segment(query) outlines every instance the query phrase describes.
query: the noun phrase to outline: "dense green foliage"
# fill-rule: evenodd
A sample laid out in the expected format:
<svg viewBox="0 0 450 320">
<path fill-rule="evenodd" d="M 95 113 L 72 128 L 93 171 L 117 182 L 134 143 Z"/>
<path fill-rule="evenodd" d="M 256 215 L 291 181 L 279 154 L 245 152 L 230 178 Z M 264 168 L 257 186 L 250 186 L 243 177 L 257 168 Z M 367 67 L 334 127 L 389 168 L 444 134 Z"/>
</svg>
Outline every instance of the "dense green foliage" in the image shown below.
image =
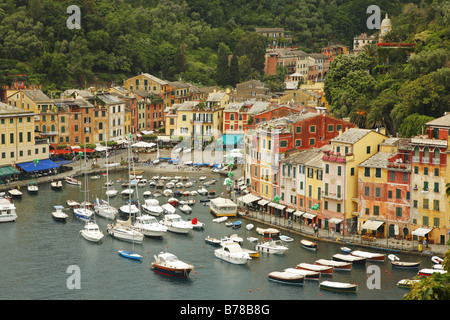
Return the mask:
<svg viewBox="0 0 450 320">
<path fill-rule="evenodd" d="M 147 72 L 168 80 L 183 79 L 190 82 L 206 85 L 215 85 L 219 44 L 224 43 L 235 56 L 239 70 L 234 66 L 233 80 L 229 79 L 228 84 L 252 78 L 261 78 L 263 74 L 265 40 L 253 33 L 256 27 L 284 27 L 293 38 L 293 43 L 308 52 L 316 52 L 331 41 L 339 41 L 350 46 L 354 35 L 367 31 L 366 21 L 369 16 L 366 12 L 368 5 L 377 4 L 385 13 L 400 14 L 402 0 L 396 2 L 385 0 L 161 0 L 74 0 L 69 2 L 60 0 L 0 0 L 0 83 L 7 83 L 14 79 L 10 75 L 26 72 L 30 83 L 42 83 L 45 89 L 52 88 L 62 89 L 75 86 L 83 87 L 93 83 L 120 83 L 123 79 L 140 72 Z M 66 22 L 70 15 L 66 12 L 68 5 L 78 5 L 81 9 L 81 29 L 67 29 Z"/>
<path fill-rule="evenodd" d="M 405 5 L 401 14 L 390 18 L 392 23 L 392 31 L 387 34 L 384 43 L 414 43 L 415 47 L 410 49 L 400 48 L 379 48 L 375 44 L 365 47 L 366 51 L 356 56 L 338 56 L 332 63 L 325 84 L 324 90 L 332 113 L 339 117 L 347 117 L 359 126 L 365 128 L 386 128 L 388 134 L 400 133 L 404 137 L 419 134 L 424 123 L 434 118 L 443 116 L 446 111 L 450 111 L 450 29 L 449 25 L 450 13 L 450 2 L 443 0 L 435 0 L 430 3 L 423 1 L 420 6 L 412 4 Z"/>
</svg>

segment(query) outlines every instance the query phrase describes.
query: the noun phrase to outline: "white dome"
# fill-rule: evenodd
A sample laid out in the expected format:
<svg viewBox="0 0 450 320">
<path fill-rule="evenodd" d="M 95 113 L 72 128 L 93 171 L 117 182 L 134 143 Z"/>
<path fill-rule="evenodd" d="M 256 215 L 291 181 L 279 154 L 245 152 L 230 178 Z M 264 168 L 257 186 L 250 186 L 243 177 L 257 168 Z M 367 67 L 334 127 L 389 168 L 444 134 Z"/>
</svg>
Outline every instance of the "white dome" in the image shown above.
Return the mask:
<svg viewBox="0 0 450 320">
<path fill-rule="evenodd" d="M 381 29 L 383 29 L 383 27 L 391 27 L 392 25 L 391 26 L 391 21 L 388 17 L 388 15 L 386 12 L 385 18 L 382 20 L 381 25 Z"/>
</svg>

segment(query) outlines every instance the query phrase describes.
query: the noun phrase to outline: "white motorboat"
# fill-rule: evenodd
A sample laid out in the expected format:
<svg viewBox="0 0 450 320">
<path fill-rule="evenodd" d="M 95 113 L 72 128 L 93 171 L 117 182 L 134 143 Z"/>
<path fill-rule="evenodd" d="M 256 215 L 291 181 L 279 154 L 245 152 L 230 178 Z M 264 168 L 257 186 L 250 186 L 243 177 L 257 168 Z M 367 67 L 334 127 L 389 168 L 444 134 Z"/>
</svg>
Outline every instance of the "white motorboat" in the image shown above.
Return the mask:
<svg viewBox="0 0 450 320">
<path fill-rule="evenodd" d="M 288 249 L 288 247 L 284 246 L 281 240 L 274 240 L 271 238 L 266 238 L 261 242 L 260 242 L 255 246 L 255 250 L 267 253 L 280 254 L 284 254 Z"/>
<path fill-rule="evenodd" d="M 121 190 L 121 195 L 124 197 L 129 197 L 133 196 L 134 191 L 135 190 L 131 188 L 128 188 L 124 189 L 122 192 Z"/>
<path fill-rule="evenodd" d="M 426 268 L 419 270 L 418 275 L 423 276 L 430 276 L 435 273 L 438 273 L 443 274 L 448 272 L 442 269 Z"/>
<path fill-rule="evenodd" d="M 180 211 L 182 211 L 184 213 L 188 214 L 192 213 L 192 209 L 189 205 L 185 204 L 179 207 Z"/>
<path fill-rule="evenodd" d="M 178 257 L 170 253 L 165 252 L 161 252 L 158 256 L 154 256 L 155 260 L 152 264 L 151 268 L 156 272 L 168 276 L 172 276 L 176 277 L 187 278 L 189 274 L 194 268 L 192 264 L 179 260 Z"/>
<path fill-rule="evenodd" d="M 141 179 L 139 179 L 138 183 L 137 181 L 137 186 L 141 188 L 146 186 L 147 182 L 148 182 L 147 179 L 143 178 Z"/>
<path fill-rule="evenodd" d="M 80 203 L 74 200 L 67 200 L 66 203 L 71 209 L 74 209 L 79 207 L 80 205 Z"/>
<path fill-rule="evenodd" d="M 159 201 L 156 199 L 146 199 L 143 205 L 142 206 L 142 210 L 146 213 L 156 216 L 157 216 L 161 215 L 164 211 L 164 209 L 159 205 Z"/>
<path fill-rule="evenodd" d="M 58 181 L 52 181 L 51 184 L 51 188 L 56 190 L 60 190 L 62 188 L 62 184 L 61 180 L 56 180 Z"/>
<path fill-rule="evenodd" d="M 168 203 L 166 204 L 164 204 L 161 206 L 166 214 L 175 214 L 176 210 L 176 208 L 170 204 Z"/>
<path fill-rule="evenodd" d="M 197 190 L 198 194 L 202 195 L 206 195 L 208 194 L 208 190 L 202 187 L 203 188 L 201 188 Z"/>
<path fill-rule="evenodd" d="M 190 232 L 193 228 L 191 223 L 184 220 L 177 214 L 166 214 L 161 222 L 161 224 L 162 224 L 167 227 L 169 232 L 170 231 L 176 233 L 186 234 Z"/>
<path fill-rule="evenodd" d="M 162 192 L 160 190 L 156 190 L 152 193 L 153 197 L 158 197 L 162 195 Z"/>
<path fill-rule="evenodd" d="M 216 257 L 227 262 L 234 264 L 241 264 L 239 265 L 247 264 L 251 259 L 249 253 L 243 250 L 238 243 L 231 241 L 226 242 L 221 242 L 221 248 L 215 250 L 214 253 Z"/>
<path fill-rule="evenodd" d="M 68 215 L 62 211 L 66 208 L 62 207 L 64 206 L 58 205 L 53 207 L 56 209 L 52 212 L 52 216 L 55 221 L 65 222 L 68 217 Z"/>
<path fill-rule="evenodd" d="M 66 183 L 70 185 L 74 185 L 81 186 L 81 181 L 78 180 L 72 177 L 66 177 L 65 179 Z"/>
<path fill-rule="evenodd" d="M 104 234 L 100 231 L 99 227 L 95 221 L 87 221 L 84 227 L 80 232 L 81 236 L 87 240 L 93 242 L 99 242 L 104 238 Z"/>
<path fill-rule="evenodd" d="M 198 178 L 199 180 L 200 181 L 204 181 L 206 178 L 206 176 L 202 176 Z"/>
<path fill-rule="evenodd" d="M 188 188 L 193 186 L 193 183 L 191 182 L 186 182 L 184 185 L 185 188 Z"/>
<path fill-rule="evenodd" d="M 139 213 L 139 209 L 136 205 L 132 204 L 126 204 L 119 207 L 119 212 L 124 215 L 127 216 L 133 215 L 135 216 Z"/>
<path fill-rule="evenodd" d="M 115 219 L 118 213 L 118 211 L 115 207 L 111 206 L 108 202 L 102 199 L 97 198 L 95 202 L 94 203 L 94 210 L 96 214 L 103 217 L 108 219 L 113 220 Z"/>
<path fill-rule="evenodd" d="M 185 185 L 181 182 L 177 182 L 175 186 L 178 188 L 183 188 L 184 186 Z"/>
<path fill-rule="evenodd" d="M 175 184 L 172 182 L 168 182 L 165 186 L 166 188 L 171 189 L 175 187 Z"/>
<path fill-rule="evenodd" d="M 159 176 L 154 176 L 153 175 L 152 180 L 156 180 L 154 181 L 159 180 Z"/>
<path fill-rule="evenodd" d="M 195 199 L 188 199 L 187 202 L 187 204 L 191 206 L 194 205 L 195 205 Z"/>
<path fill-rule="evenodd" d="M 164 196 L 169 197 L 173 196 L 173 191 L 169 189 L 165 189 L 162 193 Z"/>
<path fill-rule="evenodd" d="M 252 237 L 250 236 L 246 238 L 249 242 L 254 242 L 258 241 L 258 238 L 256 237 Z"/>
<path fill-rule="evenodd" d="M 0 222 L 12 222 L 16 220 L 17 218 L 16 208 L 14 204 L 9 200 L 4 198 L 0 198 Z"/>
<path fill-rule="evenodd" d="M 253 224 L 247 224 L 246 227 L 246 229 L 250 231 L 251 230 L 255 227 L 254 226 Z"/>
<path fill-rule="evenodd" d="M 205 223 L 198 221 L 198 219 L 194 217 L 192 220 L 188 221 L 189 222 L 190 222 L 194 230 L 195 229 L 201 229 L 205 227 Z"/>
<path fill-rule="evenodd" d="M 205 242 L 210 244 L 219 246 L 221 244 L 221 240 L 210 236 L 209 235 L 205 238 Z"/>
<path fill-rule="evenodd" d="M 17 189 L 14 188 L 14 189 L 9 190 L 8 193 L 9 193 L 11 197 L 20 197 L 22 196 L 22 192 Z"/>
<path fill-rule="evenodd" d="M 37 183 L 38 182 L 31 182 L 29 183 L 28 183 L 27 187 L 27 191 L 30 193 L 37 193 L 39 189 Z"/>
<path fill-rule="evenodd" d="M 134 226 L 136 229 L 146 236 L 151 237 L 162 237 L 167 231 L 167 227 L 161 224 L 154 216 L 148 215 L 144 215 L 137 217 Z"/>
<path fill-rule="evenodd" d="M 180 202 L 177 198 L 169 198 L 167 202 L 172 205 L 172 206 L 177 207 Z"/>
<path fill-rule="evenodd" d="M 194 190 L 190 192 L 190 195 L 193 196 L 199 195 L 197 194 L 199 193 L 195 190 Z"/>
<path fill-rule="evenodd" d="M 112 236 L 120 240 L 127 241 L 135 243 L 142 243 L 144 238 L 144 234 L 134 229 L 131 224 L 131 219 L 126 220 L 128 221 L 116 220 L 116 224 L 109 224 L 107 227 L 107 232 Z"/>
<path fill-rule="evenodd" d="M 118 190 L 117 190 L 112 187 L 108 187 L 106 192 L 104 193 L 108 196 L 106 197 L 113 197 L 117 196 L 118 192 Z"/>
<path fill-rule="evenodd" d="M 416 279 L 403 279 L 397 282 L 397 286 L 404 288 L 410 289 L 415 284 L 420 282 L 422 280 Z"/>
<path fill-rule="evenodd" d="M 224 237 L 220 240 L 223 242 L 227 242 L 231 241 L 239 243 L 241 243 L 243 242 L 243 238 L 238 236 L 237 234 L 232 234 L 232 235 Z"/>
<path fill-rule="evenodd" d="M 150 191 L 144 191 L 143 194 L 144 197 L 150 197 L 152 194 L 152 192 Z"/>
</svg>

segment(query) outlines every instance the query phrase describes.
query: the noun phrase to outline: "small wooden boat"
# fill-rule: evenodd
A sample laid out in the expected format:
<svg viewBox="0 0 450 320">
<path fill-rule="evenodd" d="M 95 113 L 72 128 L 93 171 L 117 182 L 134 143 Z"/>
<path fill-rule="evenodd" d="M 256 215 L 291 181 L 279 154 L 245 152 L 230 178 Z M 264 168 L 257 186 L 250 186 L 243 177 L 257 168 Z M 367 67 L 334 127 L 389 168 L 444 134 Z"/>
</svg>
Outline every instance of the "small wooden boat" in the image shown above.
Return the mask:
<svg viewBox="0 0 450 320">
<path fill-rule="evenodd" d="M 72 200 L 67 200 L 66 203 L 71 209 L 79 208 L 80 207 L 80 203 L 76 202 L 78 201 Z"/>
<path fill-rule="evenodd" d="M 287 269 L 283 270 L 292 273 L 296 273 L 302 275 L 307 280 L 319 280 L 320 276 L 320 272 L 302 269 L 291 268 L 287 268 Z"/>
<path fill-rule="evenodd" d="M 233 222 L 231 227 L 234 229 L 240 228 L 242 223 L 242 222 L 238 220 L 238 221 Z"/>
<path fill-rule="evenodd" d="M 304 276 L 303 276 L 299 274 L 292 273 L 285 271 L 279 272 L 281 271 L 273 271 L 268 274 L 268 278 L 271 282 L 272 281 L 285 284 L 296 285 L 303 285 L 304 280 Z"/>
<path fill-rule="evenodd" d="M 392 254 L 391 253 L 388 257 L 391 262 L 392 266 L 397 268 L 410 269 L 419 268 L 420 262 L 413 262 L 399 261 L 400 259 L 396 256 Z"/>
<path fill-rule="evenodd" d="M 319 273 L 324 274 L 331 275 L 333 272 L 333 267 L 320 265 L 305 263 L 301 263 L 297 265 L 297 269 L 309 270 L 310 271 L 321 272 Z"/>
<path fill-rule="evenodd" d="M 209 244 L 219 246 L 221 242 L 221 240 L 210 236 L 209 235 L 205 238 L 205 242 Z"/>
<path fill-rule="evenodd" d="M 365 258 L 370 261 L 384 261 L 385 259 L 385 254 L 375 253 L 368 252 L 364 251 L 356 250 L 350 253 L 350 255 L 361 257 Z"/>
<path fill-rule="evenodd" d="M 421 281 L 417 279 L 403 279 L 399 281 L 398 281 L 397 285 L 398 287 L 410 289 L 413 285 Z"/>
<path fill-rule="evenodd" d="M 317 249 L 317 243 L 307 240 L 304 240 L 304 239 L 299 242 L 301 242 L 301 246 L 306 249 L 316 251 Z"/>
<path fill-rule="evenodd" d="M 328 290 L 337 292 L 354 293 L 358 290 L 358 286 L 357 284 L 328 281 L 321 281 L 319 285 L 320 289 Z"/>
<path fill-rule="evenodd" d="M 143 257 L 143 256 L 140 255 L 134 252 L 135 251 L 118 250 L 118 254 L 123 257 L 133 260 L 142 261 Z"/>
<path fill-rule="evenodd" d="M 336 261 L 350 262 L 353 264 L 365 264 L 366 262 L 366 258 L 354 256 L 353 255 L 341 254 L 336 254 L 332 256 L 332 259 Z"/>
<path fill-rule="evenodd" d="M 332 260 L 322 259 L 320 259 L 315 261 L 315 264 L 324 266 L 333 267 L 334 270 L 350 271 L 352 266 L 352 263 Z"/>
</svg>

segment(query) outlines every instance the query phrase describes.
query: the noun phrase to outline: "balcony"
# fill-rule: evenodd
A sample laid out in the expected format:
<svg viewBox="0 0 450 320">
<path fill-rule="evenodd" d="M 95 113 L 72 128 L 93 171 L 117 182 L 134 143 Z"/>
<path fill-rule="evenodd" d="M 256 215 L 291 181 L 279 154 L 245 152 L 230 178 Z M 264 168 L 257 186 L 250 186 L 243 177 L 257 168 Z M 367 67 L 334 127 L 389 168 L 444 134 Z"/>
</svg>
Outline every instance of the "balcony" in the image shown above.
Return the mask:
<svg viewBox="0 0 450 320">
<path fill-rule="evenodd" d="M 412 162 L 420 162 L 420 156 L 413 156 L 412 158 Z"/>
<path fill-rule="evenodd" d="M 438 158 L 434 158 L 432 161 L 433 164 L 435 165 L 439 165 L 440 163 L 440 159 Z"/>
<path fill-rule="evenodd" d="M 326 195 L 324 191 L 322 191 L 322 197 L 325 198 L 326 198 L 334 200 L 342 200 L 342 196 L 341 194 L 337 195 L 336 193 L 327 193 Z"/>
</svg>

